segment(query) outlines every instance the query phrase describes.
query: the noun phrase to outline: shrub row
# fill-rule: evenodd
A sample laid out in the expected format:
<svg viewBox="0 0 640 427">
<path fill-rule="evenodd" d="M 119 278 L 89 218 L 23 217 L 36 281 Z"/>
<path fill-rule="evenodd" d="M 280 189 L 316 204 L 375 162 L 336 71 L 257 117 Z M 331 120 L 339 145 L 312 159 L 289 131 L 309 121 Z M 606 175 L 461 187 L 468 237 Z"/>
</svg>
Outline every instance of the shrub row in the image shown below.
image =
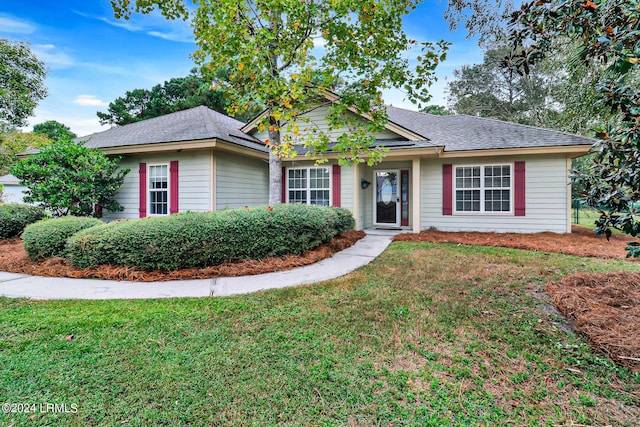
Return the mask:
<svg viewBox="0 0 640 427">
<path fill-rule="evenodd" d="M 67 239 L 79 231 L 105 223 L 97 219 L 86 217 L 78 217 L 70 216 L 40 221 L 27 226 L 22 236 L 24 247 L 30 259 L 37 261 L 58 256 L 65 257 L 65 247 Z"/>
<path fill-rule="evenodd" d="M 226 262 L 302 253 L 330 240 L 336 235 L 353 227 L 354 220 L 346 209 L 291 204 L 266 207 L 227 210 L 213 213 L 190 213 L 161 217 L 115 222 L 81 231 L 67 240 L 67 253 L 73 265 L 82 268 L 104 264 L 120 265 L 145 269 L 173 270 L 182 268 L 214 266 Z"/>
<path fill-rule="evenodd" d="M 40 207 L 22 204 L 0 204 L 0 239 L 6 239 L 20 236 L 26 226 L 42 219 L 45 217 L 45 211 Z"/>
</svg>

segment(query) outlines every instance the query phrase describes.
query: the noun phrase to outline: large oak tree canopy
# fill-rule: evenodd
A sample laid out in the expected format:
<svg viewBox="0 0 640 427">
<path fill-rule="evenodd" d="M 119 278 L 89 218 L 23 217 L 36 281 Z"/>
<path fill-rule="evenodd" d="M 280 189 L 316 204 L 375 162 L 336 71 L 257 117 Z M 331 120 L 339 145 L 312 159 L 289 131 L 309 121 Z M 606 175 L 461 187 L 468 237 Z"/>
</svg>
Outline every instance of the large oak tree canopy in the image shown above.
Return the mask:
<svg viewBox="0 0 640 427">
<path fill-rule="evenodd" d="M 433 81 L 435 66 L 444 58 L 447 43 L 418 42 L 409 38 L 402 28 L 402 18 L 420 3 L 414 0 L 381 1 L 377 0 L 267 0 L 251 1 L 229 0 L 198 0 L 196 10 L 190 13 L 184 2 L 177 0 L 111 0 L 117 17 L 126 17 L 133 11 L 147 13 L 157 9 L 168 18 L 191 18 L 198 49 L 193 55 L 205 74 L 213 76 L 221 69 L 229 70 L 229 80 L 223 83 L 232 101 L 227 110 L 233 115 L 242 114 L 256 99 L 267 108 L 258 125 L 259 129 L 269 132 L 268 144 L 271 150 L 270 165 L 270 203 L 279 203 L 282 183 L 280 158 L 295 155 L 300 143 L 310 150 L 310 156 L 321 161 L 330 144 L 342 164 L 351 164 L 366 161 L 372 164 L 380 161 L 385 153 L 383 148 L 374 148 L 372 132 L 383 128 L 386 122 L 386 113 L 382 99 L 382 89 L 397 88 L 403 90 L 411 101 L 419 103 L 429 100 L 428 88 Z M 339 96 L 329 103 L 328 117 L 329 129 L 319 129 L 301 115 L 324 100 L 328 90 L 340 82 L 346 82 Z M 358 113 L 368 116 L 370 121 L 362 121 L 345 112 L 352 108 Z"/>
</svg>

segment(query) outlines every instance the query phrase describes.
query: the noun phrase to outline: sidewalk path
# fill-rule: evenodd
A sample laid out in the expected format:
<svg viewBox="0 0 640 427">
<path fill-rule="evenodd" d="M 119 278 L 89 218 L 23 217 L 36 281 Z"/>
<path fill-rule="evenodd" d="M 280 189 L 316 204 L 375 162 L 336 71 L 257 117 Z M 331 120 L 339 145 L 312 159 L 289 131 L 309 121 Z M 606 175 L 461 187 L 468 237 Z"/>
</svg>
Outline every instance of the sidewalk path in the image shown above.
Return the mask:
<svg viewBox="0 0 640 427">
<path fill-rule="evenodd" d="M 369 263 L 385 250 L 395 232 L 370 230 L 366 236 L 351 247 L 337 253 L 333 256 L 317 263 L 291 270 L 258 275 L 209 279 L 169 281 L 165 282 L 133 282 L 90 279 L 57 278 L 0 272 L 0 296 L 11 297 L 22 297 L 47 300 L 52 299 L 139 299 L 185 297 L 223 296 L 255 292 L 261 290 L 303 285 L 324 281 L 339 277 Z"/>
</svg>

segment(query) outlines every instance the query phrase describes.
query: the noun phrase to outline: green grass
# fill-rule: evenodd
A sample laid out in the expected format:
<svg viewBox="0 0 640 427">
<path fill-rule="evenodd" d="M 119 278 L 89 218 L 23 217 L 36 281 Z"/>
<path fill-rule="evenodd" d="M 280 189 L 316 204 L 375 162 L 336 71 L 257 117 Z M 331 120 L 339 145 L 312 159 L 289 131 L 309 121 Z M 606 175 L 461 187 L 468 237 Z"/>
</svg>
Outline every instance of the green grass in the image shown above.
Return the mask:
<svg viewBox="0 0 640 427">
<path fill-rule="evenodd" d="M 578 222 L 576 223 L 576 209 L 572 207 L 572 214 L 571 218 L 572 224 L 576 224 L 586 228 L 595 229 L 596 226 L 595 221 L 601 216 L 595 209 L 589 208 L 580 208 L 578 214 Z M 625 234 L 620 231 L 616 229 L 611 228 L 612 234 Z"/>
<path fill-rule="evenodd" d="M 225 298 L 130 301 L 35 301 L 0 298 L 0 395 L 3 402 L 77 405 L 77 413 L 0 414 L 0 425 L 144 426 L 215 425 L 269 426 L 282 425 L 340 426 L 404 425 L 411 426 L 542 425 L 638 425 L 640 375 L 616 366 L 590 349 L 584 340 L 560 328 L 561 319 L 545 310 L 539 291 L 546 282 L 576 271 L 638 270 L 638 264 L 625 261 L 609 261 L 505 249 L 419 243 L 395 243 L 372 264 L 344 278 L 317 285 Z"/>
<path fill-rule="evenodd" d="M 578 222 L 576 223 L 576 209 L 572 207 L 571 214 L 571 220 L 573 224 L 576 224 L 592 229 L 595 228 L 595 222 L 600 216 L 595 209 L 585 208 L 580 208 L 578 212 Z"/>
</svg>

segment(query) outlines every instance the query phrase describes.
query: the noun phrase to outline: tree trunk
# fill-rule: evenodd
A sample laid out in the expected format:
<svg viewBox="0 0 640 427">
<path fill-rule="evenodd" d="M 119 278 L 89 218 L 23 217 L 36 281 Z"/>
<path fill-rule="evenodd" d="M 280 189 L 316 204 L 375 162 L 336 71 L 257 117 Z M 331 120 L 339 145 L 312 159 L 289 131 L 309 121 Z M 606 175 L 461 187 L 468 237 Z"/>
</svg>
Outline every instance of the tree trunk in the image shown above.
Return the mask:
<svg viewBox="0 0 640 427">
<path fill-rule="evenodd" d="M 270 119 L 271 125 L 269 135 L 269 148 L 271 149 L 269 155 L 269 205 L 273 205 L 286 202 L 286 199 L 282 200 L 283 177 L 282 174 L 282 162 L 280 157 L 272 151 L 271 147 L 279 147 L 281 142 L 281 137 L 279 129 L 279 124 L 272 118 Z"/>
<path fill-rule="evenodd" d="M 275 154 L 272 151 L 269 156 L 269 205 L 273 205 L 285 202 L 287 200 L 282 200 L 282 184 L 283 186 L 282 178 L 282 162 L 280 158 Z"/>
</svg>

